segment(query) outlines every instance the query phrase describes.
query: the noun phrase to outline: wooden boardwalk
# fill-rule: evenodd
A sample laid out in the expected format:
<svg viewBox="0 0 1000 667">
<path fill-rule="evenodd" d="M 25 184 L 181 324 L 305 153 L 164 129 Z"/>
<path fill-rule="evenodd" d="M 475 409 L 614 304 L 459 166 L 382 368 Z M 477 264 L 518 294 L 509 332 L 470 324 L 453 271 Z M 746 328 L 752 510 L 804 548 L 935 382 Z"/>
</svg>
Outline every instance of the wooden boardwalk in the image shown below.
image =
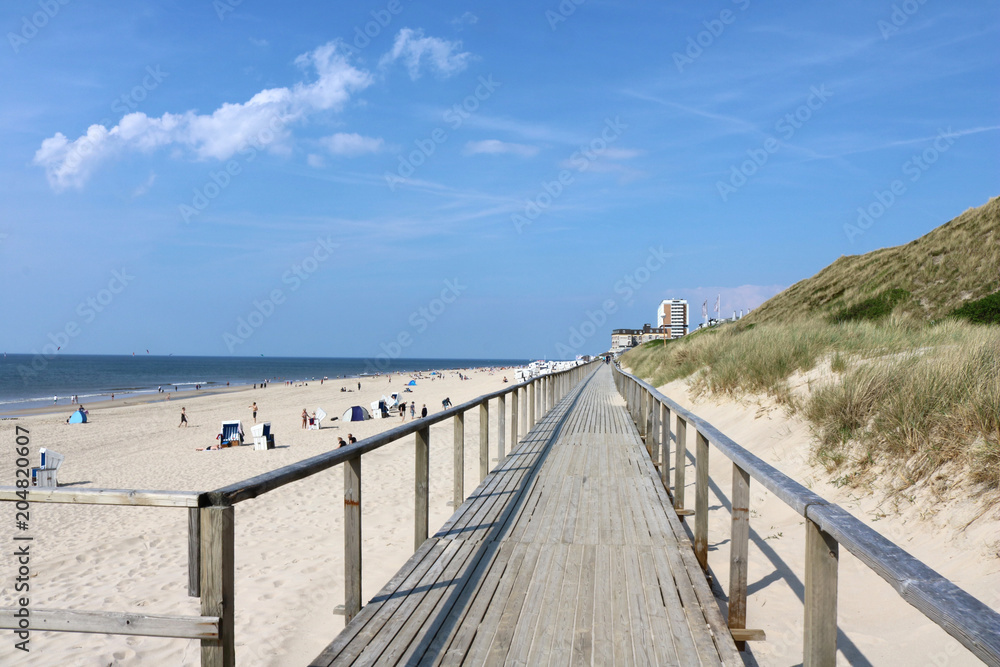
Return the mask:
<svg viewBox="0 0 1000 667">
<path fill-rule="evenodd" d="M 594 665 L 743 665 L 734 643 L 680 523 L 605 365 L 556 405 L 436 532 L 310 665 L 314 667 L 349 664 Z"/>
</svg>

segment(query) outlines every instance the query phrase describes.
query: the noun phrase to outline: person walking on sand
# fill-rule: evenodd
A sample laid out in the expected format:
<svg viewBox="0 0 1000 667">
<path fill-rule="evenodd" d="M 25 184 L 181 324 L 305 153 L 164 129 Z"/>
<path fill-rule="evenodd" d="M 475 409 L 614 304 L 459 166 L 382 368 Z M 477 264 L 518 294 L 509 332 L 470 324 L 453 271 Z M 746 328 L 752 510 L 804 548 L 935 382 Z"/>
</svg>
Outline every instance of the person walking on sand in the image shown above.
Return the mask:
<svg viewBox="0 0 1000 667">
<path fill-rule="evenodd" d="M 343 437 L 338 437 L 338 448 L 345 447 L 348 443 L 344 441 Z"/>
<path fill-rule="evenodd" d="M 357 438 L 353 436 L 353 435 L 349 433 L 348 436 L 348 440 L 349 444 L 356 444 L 357 442 Z"/>
<path fill-rule="evenodd" d="M 428 411 L 426 405 L 427 404 L 423 404 L 421 412 L 421 416 L 422 418 L 426 418 Z"/>
<path fill-rule="evenodd" d="M 411 420 L 415 418 L 415 402 L 411 402 L 409 408 L 410 412 Z"/>
<path fill-rule="evenodd" d="M 302 427 L 303 429 L 307 429 L 308 420 L 309 416 L 307 410 L 308 409 L 303 408 L 302 415 L 301 414 L 302 420 Z"/>
<path fill-rule="evenodd" d="M 187 427 L 188 425 L 188 421 L 186 417 L 185 407 L 182 407 L 181 411 L 181 415 L 180 422 L 178 426 L 178 427 L 182 426 Z"/>
<path fill-rule="evenodd" d="M 254 401 L 250 407 L 248 408 L 252 410 L 253 422 L 255 425 L 256 423 L 256 418 L 258 410 L 258 408 L 256 402 Z"/>
<path fill-rule="evenodd" d="M 358 389 L 360 392 L 361 388 L 361 382 L 358 382 Z"/>
<path fill-rule="evenodd" d="M 399 414 L 401 418 L 401 421 L 405 421 L 405 415 L 406 407 L 405 403 L 401 403 L 398 407 Z"/>
</svg>

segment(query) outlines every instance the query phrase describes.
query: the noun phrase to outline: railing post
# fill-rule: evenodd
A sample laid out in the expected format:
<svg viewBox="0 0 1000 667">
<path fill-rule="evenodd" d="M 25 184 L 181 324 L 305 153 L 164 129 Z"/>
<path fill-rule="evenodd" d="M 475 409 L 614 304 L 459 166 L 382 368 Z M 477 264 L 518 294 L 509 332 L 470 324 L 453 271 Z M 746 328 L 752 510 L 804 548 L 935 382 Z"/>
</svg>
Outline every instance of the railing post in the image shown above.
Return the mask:
<svg viewBox="0 0 1000 667">
<path fill-rule="evenodd" d="M 489 408 L 488 401 L 484 400 L 480 405 L 480 422 L 479 426 L 480 434 L 479 440 L 480 450 L 480 482 L 489 474 Z"/>
<path fill-rule="evenodd" d="M 749 526 L 750 480 L 749 473 L 733 463 L 733 472 L 731 503 L 732 507 L 731 520 L 732 518 L 730 549 L 730 571 L 728 613 L 728 625 L 730 629 L 745 629 L 747 618 L 747 593 Z M 737 642 L 738 650 L 744 650 L 746 642 Z"/>
<path fill-rule="evenodd" d="M 551 376 L 549 382 L 548 390 L 549 400 L 549 404 L 548 409 L 551 410 L 555 405 L 557 400 L 556 391 L 556 386 L 558 378 L 554 376 Z"/>
<path fill-rule="evenodd" d="M 201 521 L 199 508 L 188 508 L 188 596 L 193 597 L 200 597 L 201 543 Z"/>
<path fill-rule="evenodd" d="M 528 387 L 525 386 L 518 390 L 518 397 L 520 416 L 520 423 L 519 430 L 521 434 L 526 435 L 530 429 L 528 418 L 529 409 L 528 406 Z"/>
<path fill-rule="evenodd" d="M 235 667 L 234 616 L 234 507 L 211 506 L 200 509 L 201 529 L 201 615 L 206 616 L 216 616 L 220 618 L 218 639 L 201 639 L 201 666 L 206 667 Z"/>
<path fill-rule="evenodd" d="M 345 585 L 345 615 L 348 622 L 361 610 L 362 583 L 362 525 L 361 502 L 361 458 L 360 454 L 344 463 L 344 513 Z"/>
<path fill-rule="evenodd" d="M 659 420 L 661 432 L 660 438 L 661 448 L 661 480 L 665 487 L 669 490 L 670 481 L 669 477 L 670 463 L 670 411 L 666 404 L 660 403 L 660 420 Z"/>
<path fill-rule="evenodd" d="M 675 467 L 675 479 L 674 502 L 675 509 L 679 511 L 685 509 L 686 465 L 686 421 L 678 414 L 676 418 L 676 440 Z"/>
<path fill-rule="evenodd" d="M 429 518 L 429 426 L 416 432 L 415 445 L 415 552 L 419 547 L 428 538 Z"/>
<path fill-rule="evenodd" d="M 637 426 L 644 443 L 648 447 L 647 411 L 648 410 L 647 395 L 647 391 L 637 384 L 638 414 L 639 417 Z"/>
<path fill-rule="evenodd" d="M 696 429 L 696 494 L 695 517 L 695 541 L 694 548 L 696 556 L 703 570 L 707 571 L 708 567 L 707 556 L 708 508 L 708 467 L 709 450 L 708 441 L 701 432 Z"/>
<path fill-rule="evenodd" d="M 511 411 L 511 427 L 510 446 L 511 450 L 515 449 L 518 445 L 519 437 L 519 396 L 520 390 L 515 390 L 512 392 Z"/>
<path fill-rule="evenodd" d="M 659 420 L 660 416 L 659 403 L 653 401 L 652 394 L 649 394 L 650 398 L 650 421 L 651 421 L 647 445 L 651 460 L 655 463 L 660 462 L 659 455 L 659 439 L 660 433 Z"/>
<path fill-rule="evenodd" d="M 837 601 L 839 545 L 833 538 L 807 517 L 805 522 L 806 538 L 804 635 L 804 667 L 833 667 L 836 663 L 837 637 Z"/>
<path fill-rule="evenodd" d="M 533 429 L 536 422 L 536 395 L 535 387 L 536 381 L 534 380 L 527 386 L 528 392 L 528 417 L 529 429 Z"/>
<path fill-rule="evenodd" d="M 498 423 L 497 428 L 498 454 L 497 462 L 499 466 L 503 461 L 505 457 L 505 441 L 506 419 L 506 397 L 502 393 L 497 399 L 497 419 Z"/>
<path fill-rule="evenodd" d="M 453 493 L 453 506 L 456 510 L 465 500 L 464 487 L 464 412 L 455 415 L 454 420 L 454 440 L 453 463 L 454 470 Z"/>
<path fill-rule="evenodd" d="M 655 441 L 656 437 L 655 424 L 656 413 L 654 409 L 654 404 L 652 392 L 648 390 L 644 390 L 645 403 L 644 420 L 646 431 L 646 444 L 650 451 L 655 447 Z"/>
</svg>

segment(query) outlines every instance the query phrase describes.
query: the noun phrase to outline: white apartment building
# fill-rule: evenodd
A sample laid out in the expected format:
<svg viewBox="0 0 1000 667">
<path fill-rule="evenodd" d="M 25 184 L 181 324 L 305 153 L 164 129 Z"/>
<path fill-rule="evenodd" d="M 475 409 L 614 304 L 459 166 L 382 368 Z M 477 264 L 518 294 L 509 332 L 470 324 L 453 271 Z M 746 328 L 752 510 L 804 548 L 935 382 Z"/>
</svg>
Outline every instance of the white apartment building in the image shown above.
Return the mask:
<svg viewBox="0 0 1000 667">
<path fill-rule="evenodd" d="M 669 337 L 676 338 L 685 335 L 689 332 L 689 312 L 688 301 L 681 299 L 672 299 L 668 300 L 663 300 L 658 308 L 656 324 L 659 327 L 669 327 L 671 332 Z"/>
</svg>

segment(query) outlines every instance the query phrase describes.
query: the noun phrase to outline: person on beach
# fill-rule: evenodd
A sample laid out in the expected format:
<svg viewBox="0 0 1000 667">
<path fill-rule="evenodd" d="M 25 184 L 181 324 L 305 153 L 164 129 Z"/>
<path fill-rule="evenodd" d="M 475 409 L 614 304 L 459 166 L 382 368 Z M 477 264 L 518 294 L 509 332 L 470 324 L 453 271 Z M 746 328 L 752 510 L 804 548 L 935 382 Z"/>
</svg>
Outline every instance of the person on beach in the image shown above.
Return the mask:
<svg viewBox="0 0 1000 667">
<path fill-rule="evenodd" d="M 426 404 L 423 404 L 421 412 L 421 417 L 425 419 L 428 413 L 428 412 Z"/>
<path fill-rule="evenodd" d="M 181 415 L 180 422 L 178 426 L 179 427 L 183 426 L 186 427 L 188 426 L 188 421 L 186 417 L 186 412 L 183 406 L 181 410 Z"/>
<path fill-rule="evenodd" d="M 302 429 L 307 429 L 307 427 L 309 416 L 307 410 L 308 409 L 303 408 L 302 415 L 301 414 L 302 420 Z"/>
<path fill-rule="evenodd" d="M 358 382 L 358 389 L 360 392 L 361 388 L 361 382 Z"/>
<path fill-rule="evenodd" d="M 345 447 L 348 443 L 344 441 L 343 437 L 338 437 L 338 448 Z"/>
<path fill-rule="evenodd" d="M 405 417 L 406 405 L 407 404 L 403 403 L 398 406 L 398 408 L 399 414 L 401 418 L 401 421 L 405 421 Z"/>
<path fill-rule="evenodd" d="M 252 405 L 248 408 L 252 410 L 253 422 L 255 425 L 256 423 L 256 419 L 258 408 L 256 402 L 254 401 Z"/>
<path fill-rule="evenodd" d="M 415 418 L 415 402 L 411 402 L 409 408 L 411 419 L 411 420 Z"/>
<path fill-rule="evenodd" d="M 442 408 L 446 410 L 447 408 L 451 407 L 452 403 L 450 400 L 450 398 L 446 397 L 442 402 Z"/>
<path fill-rule="evenodd" d="M 349 444 L 356 444 L 358 439 L 353 436 L 353 435 L 349 433 L 348 436 L 348 440 Z"/>
</svg>

